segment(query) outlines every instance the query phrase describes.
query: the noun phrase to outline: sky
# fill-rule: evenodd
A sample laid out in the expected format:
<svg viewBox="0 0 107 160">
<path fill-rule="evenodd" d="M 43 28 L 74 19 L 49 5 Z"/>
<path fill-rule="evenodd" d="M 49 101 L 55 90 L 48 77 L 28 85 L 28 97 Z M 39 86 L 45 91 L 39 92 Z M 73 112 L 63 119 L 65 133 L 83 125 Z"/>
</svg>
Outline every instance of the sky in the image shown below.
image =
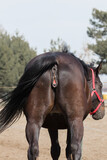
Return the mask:
<svg viewBox="0 0 107 160">
<path fill-rule="evenodd" d="M 0 26 L 4 28 L 10 35 L 14 35 L 17 30 L 21 35 L 24 35 L 26 41 L 28 41 L 31 47 L 36 48 L 37 48 L 38 54 L 42 53 L 45 48 L 49 48 L 51 39 L 56 40 L 57 40 L 58 37 L 65 41 L 67 44 L 71 46 L 71 51 L 77 51 L 77 54 L 78 53 L 82 52 L 83 48 L 87 43 L 91 42 L 91 39 L 89 39 L 86 32 L 87 32 L 87 27 L 89 27 L 90 26 L 89 19 L 92 18 L 92 8 L 96 8 L 100 10 L 107 11 L 107 0 L 0 0 Z"/>
</svg>

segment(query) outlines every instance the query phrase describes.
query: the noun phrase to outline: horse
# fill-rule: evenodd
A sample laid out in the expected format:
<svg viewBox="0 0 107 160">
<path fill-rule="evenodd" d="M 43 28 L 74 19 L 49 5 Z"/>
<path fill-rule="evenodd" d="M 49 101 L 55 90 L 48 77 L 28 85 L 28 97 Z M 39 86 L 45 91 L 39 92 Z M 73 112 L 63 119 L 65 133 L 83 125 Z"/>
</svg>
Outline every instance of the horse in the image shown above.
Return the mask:
<svg viewBox="0 0 107 160">
<path fill-rule="evenodd" d="M 15 121 L 19 119 L 22 113 L 24 113 L 27 122 L 25 130 L 26 136 L 29 146 L 27 154 L 28 160 L 37 160 L 39 156 L 39 144 L 38 146 L 39 135 L 41 127 L 47 128 L 50 136 L 51 142 L 51 156 L 53 160 L 58 160 L 60 155 L 61 148 L 59 144 L 58 137 L 58 129 L 67 129 L 67 133 L 66 160 L 80 160 L 82 155 L 82 150 L 81 143 L 82 145 L 83 134 L 84 130 L 83 121 L 87 116 L 90 113 L 93 119 L 98 120 L 103 118 L 105 114 L 104 101 L 102 95 L 102 84 L 99 77 L 99 71 L 101 70 L 102 62 L 96 68 L 86 64 L 81 60 L 72 54 L 71 53 L 53 52 L 49 52 L 37 56 L 30 61 L 25 68 L 24 72 L 18 83 L 17 87 L 7 96 L 3 98 L 4 105 L 0 113 L 0 132 L 2 132 L 7 128 L 11 126 Z"/>
</svg>

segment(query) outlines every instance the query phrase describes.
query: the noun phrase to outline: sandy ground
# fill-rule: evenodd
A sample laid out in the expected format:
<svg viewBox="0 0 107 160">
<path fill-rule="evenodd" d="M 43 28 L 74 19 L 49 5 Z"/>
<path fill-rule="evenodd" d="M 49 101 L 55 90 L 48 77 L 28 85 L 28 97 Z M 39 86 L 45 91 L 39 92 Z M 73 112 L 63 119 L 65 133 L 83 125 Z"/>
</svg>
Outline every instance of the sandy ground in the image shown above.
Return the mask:
<svg viewBox="0 0 107 160">
<path fill-rule="evenodd" d="M 89 115 L 87 118 L 84 122 L 84 130 L 83 149 L 83 156 L 82 160 L 107 160 L 107 108 L 106 110 L 106 115 L 103 120 L 97 121 L 93 120 Z M 27 160 L 27 151 L 28 145 L 25 136 L 25 126 L 26 122 L 24 117 L 22 115 L 21 119 L 0 135 L 0 160 Z M 40 137 L 39 141 L 40 153 L 39 160 L 51 160 L 50 151 L 50 141 L 47 130 L 45 129 L 41 129 Z M 59 132 L 59 139 L 61 147 L 61 154 L 59 160 L 63 160 L 67 159 L 65 157 L 66 137 L 66 130 L 62 130 L 60 131 Z"/>
</svg>

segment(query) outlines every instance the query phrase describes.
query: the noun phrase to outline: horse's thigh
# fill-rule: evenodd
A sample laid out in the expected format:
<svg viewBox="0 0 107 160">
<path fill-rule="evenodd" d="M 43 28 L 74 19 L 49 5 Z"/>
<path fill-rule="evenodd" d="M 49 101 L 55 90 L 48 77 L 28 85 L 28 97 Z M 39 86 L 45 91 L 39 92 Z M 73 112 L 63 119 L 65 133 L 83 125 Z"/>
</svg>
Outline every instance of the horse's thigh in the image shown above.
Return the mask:
<svg viewBox="0 0 107 160">
<path fill-rule="evenodd" d="M 33 119 L 37 122 L 44 123 L 40 121 L 43 121 L 46 116 L 51 110 L 54 105 L 54 93 L 51 87 L 51 81 L 49 77 L 49 73 L 45 73 L 44 75 L 40 77 L 39 81 L 36 83 L 35 87 L 34 87 L 29 95 L 28 100 L 27 98 L 27 103 L 25 107 L 25 114 L 28 118 Z"/>
</svg>

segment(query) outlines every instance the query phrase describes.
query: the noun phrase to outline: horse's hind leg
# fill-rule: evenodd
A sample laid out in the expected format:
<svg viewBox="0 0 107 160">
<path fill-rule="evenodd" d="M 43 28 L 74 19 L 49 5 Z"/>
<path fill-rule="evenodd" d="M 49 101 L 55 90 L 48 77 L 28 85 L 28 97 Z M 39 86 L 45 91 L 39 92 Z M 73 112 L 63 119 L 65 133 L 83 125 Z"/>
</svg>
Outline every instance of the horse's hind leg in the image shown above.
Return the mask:
<svg viewBox="0 0 107 160">
<path fill-rule="evenodd" d="M 35 122 L 28 121 L 26 127 L 26 136 L 29 144 L 28 155 L 28 160 L 36 160 L 38 156 L 39 152 L 38 142 L 40 127 L 36 124 L 35 123 Z"/>
<path fill-rule="evenodd" d="M 66 140 L 67 145 L 66 150 L 66 156 L 67 160 L 72 160 L 71 157 L 71 141 L 70 130 L 68 128 L 67 135 L 67 142 Z"/>
<path fill-rule="evenodd" d="M 58 140 L 58 130 L 56 129 L 57 130 L 52 129 L 48 129 L 49 134 L 51 139 L 51 155 L 53 159 L 54 160 L 58 160 L 58 159 L 60 155 L 60 148 Z"/>
<path fill-rule="evenodd" d="M 71 121 L 69 119 L 69 129 L 70 133 L 69 131 L 70 136 L 69 134 L 71 141 L 70 148 L 69 152 L 70 151 L 68 158 L 68 160 L 72 160 L 70 159 L 77 160 L 81 160 L 81 148 L 82 144 L 83 132 L 83 123 L 81 119 L 77 118 L 75 120 Z"/>
<path fill-rule="evenodd" d="M 41 76 L 39 80 L 34 87 L 29 95 L 28 99 L 27 100 L 26 105 L 24 109 L 24 113 L 26 117 L 27 121 L 26 130 L 26 137 L 28 141 L 29 145 L 28 154 L 28 160 L 37 160 L 37 159 L 39 155 L 39 148 L 38 144 L 39 134 L 41 128 L 44 122 L 44 120 L 47 115 L 51 110 L 54 104 L 54 94 L 51 88 L 50 73 L 51 72 L 46 72 Z"/>
</svg>

